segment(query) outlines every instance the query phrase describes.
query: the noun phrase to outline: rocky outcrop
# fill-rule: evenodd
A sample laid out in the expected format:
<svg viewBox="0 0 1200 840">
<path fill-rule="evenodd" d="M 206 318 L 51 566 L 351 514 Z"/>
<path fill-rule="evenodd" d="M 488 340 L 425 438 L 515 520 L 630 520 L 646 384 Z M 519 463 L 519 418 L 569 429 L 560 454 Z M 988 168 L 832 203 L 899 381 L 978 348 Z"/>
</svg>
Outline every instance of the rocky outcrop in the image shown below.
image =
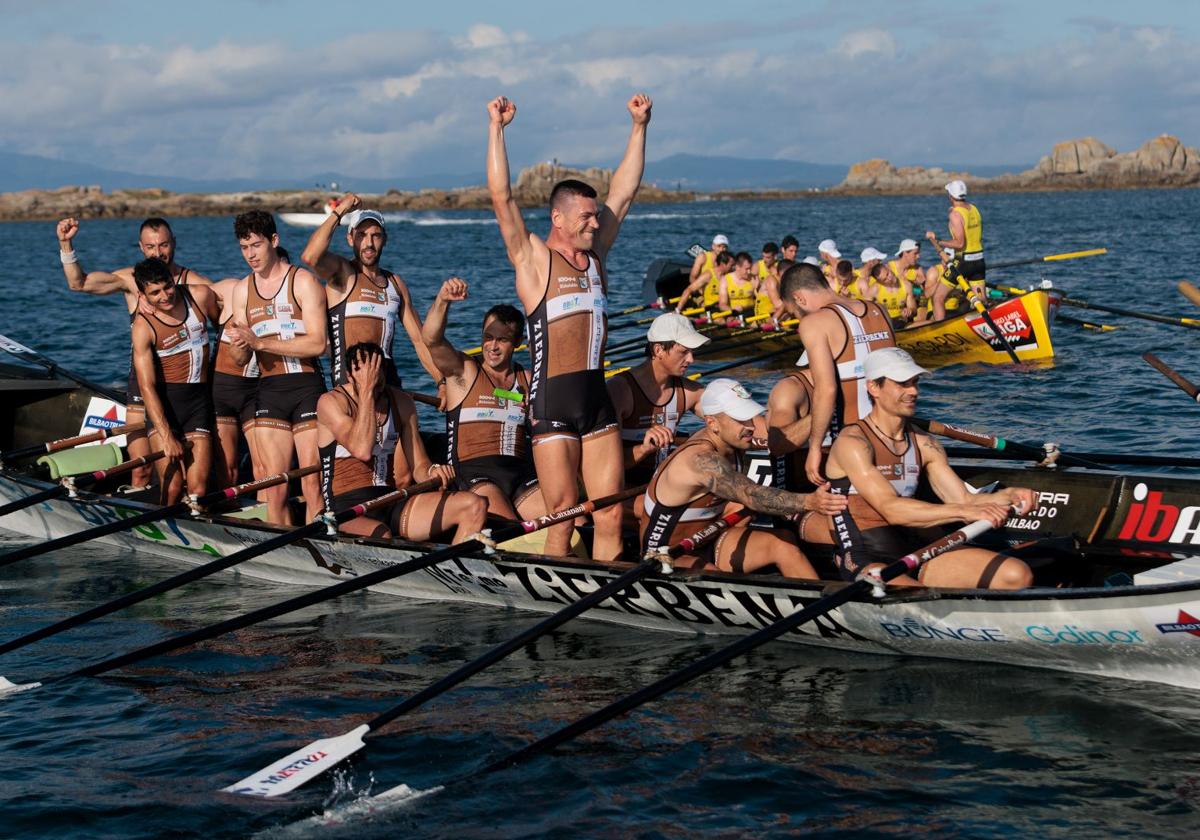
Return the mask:
<svg viewBox="0 0 1200 840">
<path fill-rule="evenodd" d="M 265 209 L 274 212 L 322 212 L 331 195 L 325 191 L 270 191 L 231 193 L 174 193 L 161 189 L 117 190 L 107 194 L 96 186 L 24 191 L 0 194 L 0 220 L 47 220 L 73 216 L 82 218 L 171 217 L 230 215 L 253 209 Z M 389 191 L 382 195 L 364 195 L 368 206 L 385 211 L 467 209 L 488 209 L 492 206 L 486 187 L 469 187 L 452 190 Z M 514 196 L 523 207 L 545 206 L 554 183 L 565 178 L 576 178 L 592 184 L 603 198 L 607 193 L 613 172 L 595 168 L 576 170 L 544 162 L 521 171 L 513 188 Z M 643 185 L 638 195 L 638 202 L 655 203 L 693 200 L 694 193 L 664 191 L 652 185 Z"/>
<path fill-rule="evenodd" d="M 937 167 L 896 167 L 885 160 L 873 159 L 852 166 L 843 182 L 831 190 L 838 193 L 863 194 L 887 193 L 896 194 L 923 193 L 939 189 L 948 181 L 956 178 L 964 180 L 972 191 L 1028 191 L 1074 189 L 1116 189 L 1200 186 L 1200 152 L 1171 135 L 1162 135 L 1148 141 L 1135 151 L 1120 153 L 1093 137 L 1059 143 L 1030 170 L 988 178 L 944 171 Z"/>
</svg>

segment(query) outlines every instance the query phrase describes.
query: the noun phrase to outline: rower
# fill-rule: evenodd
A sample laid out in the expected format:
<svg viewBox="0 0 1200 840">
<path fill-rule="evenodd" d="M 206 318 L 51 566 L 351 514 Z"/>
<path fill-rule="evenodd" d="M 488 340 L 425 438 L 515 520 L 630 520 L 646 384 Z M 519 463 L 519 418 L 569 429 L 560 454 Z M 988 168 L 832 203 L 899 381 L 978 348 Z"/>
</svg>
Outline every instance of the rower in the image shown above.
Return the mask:
<svg viewBox="0 0 1200 840">
<path fill-rule="evenodd" d="M 530 392 L 529 372 L 513 360 L 514 350 L 524 337 L 525 317 L 510 304 L 496 304 L 483 316 L 481 352 L 476 358 L 459 351 L 444 337 L 451 303 L 468 299 L 468 283 L 454 276 L 443 283 L 424 320 L 422 336 L 438 372 L 446 381 L 448 458 L 455 471 L 455 488 L 476 493 L 487 501 L 489 513 L 512 520 L 533 518 L 547 512 L 538 485 L 530 451 L 526 400 Z"/>
<path fill-rule="evenodd" d="M 911 320 L 916 313 L 917 306 L 911 283 L 896 276 L 884 261 L 887 256 L 872 247 L 863 252 L 864 262 L 854 296 L 862 300 L 876 302 L 886 310 L 894 326 L 900 326 Z"/>
<path fill-rule="evenodd" d="M 718 234 L 713 237 L 710 249 L 697 255 L 689 272 L 689 283 L 693 283 L 702 273 L 707 272 L 712 275 L 716 266 L 715 260 L 717 255 L 729 252 L 729 238 L 723 234 Z"/>
<path fill-rule="evenodd" d="M 722 251 L 715 256 L 712 269 L 705 269 L 682 292 L 676 305 L 675 311 L 680 312 L 694 304 L 693 296 L 702 290 L 701 304 L 706 310 L 713 311 L 719 306 L 721 281 L 733 267 L 734 257 L 729 251 Z"/>
<path fill-rule="evenodd" d="M 944 450 L 934 438 L 911 427 L 908 420 L 915 415 L 920 377 L 929 374 L 904 350 L 893 347 L 873 351 L 866 359 L 864 375 L 872 405 L 868 415 L 845 428 L 833 444 L 825 469 L 835 491 L 848 494 L 849 508 L 832 516 L 828 526 L 837 550 L 835 561 L 844 580 L 854 580 L 869 569 L 879 568 L 941 536 L 922 528 L 987 519 L 1000 529 L 1014 506 L 1018 512 L 1033 508 L 1036 493 L 1027 488 L 1006 488 L 993 493 L 974 493 L 951 469 Z M 982 548 L 966 547 L 944 553 L 923 566 L 916 579 L 906 576 L 893 579 L 893 583 L 956 588 L 1020 589 L 1032 585 L 1033 577 L 1028 565 L 1016 558 Z M 923 475 L 942 503 L 921 502 L 913 496 Z"/>
<path fill-rule="evenodd" d="M 708 384 L 699 402 L 705 425 L 660 464 L 644 494 L 641 532 L 643 552 L 652 552 L 674 544 L 720 517 L 729 501 L 758 512 L 787 518 L 810 510 L 833 514 L 844 508 L 846 502 L 823 485 L 817 492 L 803 495 L 756 484 L 735 469 L 735 454 L 749 450 L 754 433 L 754 422 L 765 410 L 733 379 L 719 378 Z M 708 568 L 741 574 L 754 572 L 773 565 L 784 576 L 814 579 L 818 576 L 791 533 L 783 529 L 751 529 L 739 523 L 696 554 L 675 559 L 676 566 L 698 570 Z"/>
<path fill-rule="evenodd" d="M 780 248 L 780 259 L 795 262 L 797 255 L 799 243 L 795 236 L 788 234 L 782 238 Z"/>
<path fill-rule="evenodd" d="M 812 422 L 813 384 L 810 369 L 803 368 L 784 375 L 772 388 L 767 405 L 768 448 L 772 463 L 774 478 L 774 486 L 793 491 L 812 486 L 805 474 L 805 462 Z"/>
<path fill-rule="evenodd" d="M 84 271 L 73 243 L 81 225 L 76 218 L 67 218 L 57 222 L 57 234 L 60 250 L 60 258 L 69 289 L 95 295 L 106 295 L 119 292 L 124 295 L 131 329 L 136 318 L 139 302 L 139 294 L 131 266 L 110 271 Z M 165 219 L 155 217 L 144 220 L 139 228 L 138 245 L 144 258 L 156 258 L 165 262 L 178 285 L 207 285 L 212 282 L 202 275 L 175 262 L 177 243 L 170 225 Z M 131 352 L 127 390 L 126 421 L 130 423 L 138 422 L 144 415 L 144 407 L 133 365 Z M 126 449 L 131 458 L 142 457 L 150 452 L 147 431 L 127 432 Z M 132 471 L 130 481 L 137 488 L 149 486 L 151 466 L 143 466 Z"/>
<path fill-rule="evenodd" d="M 871 350 L 895 345 L 895 336 L 886 312 L 875 302 L 847 300 L 831 290 L 818 270 L 802 263 L 788 270 L 783 276 L 782 295 L 785 303 L 804 314 L 798 330 L 804 345 L 813 385 L 812 412 L 808 451 L 805 460 L 805 473 L 811 483 L 822 484 L 821 466 L 822 448 L 828 435 L 834 439 L 842 428 L 863 416 L 869 408 L 862 365 Z"/>
<path fill-rule="evenodd" d="M 680 419 L 689 411 L 697 411 L 703 387 L 685 377 L 692 360 L 694 351 L 711 340 L 696 331 L 689 319 L 675 313 L 663 313 L 652 322 L 646 336 L 646 361 L 608 379 L 607 386 L 620 424 L 624 455 L 625 482 L 628 487 L 647 483 L 659 464 L 665 459 L 673 443 Z"/>
<path fill-rule="evenodd" d="M 718 304 L 720 311 L 733 313 L 729 316 L 722 319 L 724 323 L 739 323 L 741 319 L 753 313 L 758 284 L 757 279 L 752 272 L 753 262 L 751 255 L 745 251 L 736 253 L 733 270 L 721 278 L 718 295 Z"/>
<path fill-rule="evenodd" d="M 139 311 L 131 330 L 134 371 L 151 428 L 150 442 L 162 450 L 164 457 L 155 463 L 159 478 L 161 505 L 172 505 L 181 500 L 185 490 L 194 497 L 206 493 L 212 453 L 211 437 L 214 421 L 209 382 L 209 324 L 220 320 L 217 297 L 209 287 L 177 285 L 166 262 L 150 257 L 134 265 L 133 274 L 137 288 L 152 312 Z M 186 451 L 180 441 L 181 436 L 191 444 Z"/>
<path fill-rule="evenodd" d="M 260 369 L 256 398 L 254 433 L 259 460 L 257 478 L 283 472 L 291 468 L 293 452 L 300 467 L 317 464 L 317 401 L 325 391 L 325 381 L 317 360 L 327 349 L 327 312 L 325 292 L 311 273 L 281 261 L 277 250 L 279 239 L 273 216 L 257 209 L 237 216 L 233 228 L 243 256 L 252 271 L 234 287 L 234 317 L 224 330 L 235 344 L 243 344 L 254 352 Z M 264 491 L 270 523 L 293 524 L 286 503 L 287 485 L 279 485 Z M 300 479 L 306 506 L 305 522 L 311 520 L 322 508 L 319 476 L 314 473 Z"/>
<path fill-rule="evenodd" d="M 361 200 L 355 193 L 347 193 L 310 237 L 300 257 L 325 283 L 329 320 L 330 373 L 334 385 L 346 381 L 344 358 L 346 348 L 360 342 L 374 343 L 385 349 L 388 382 L 399 387 L 401 383 L 393 357 L 393 343 L 397 322 L 402 323 L 419 360 L 434 382 L 441 380 L 421 336 L 421 319 L 413 305 L 408 287 L 402 278 L 379 265 L 388 240 L 384 217 L 375 210 L 360 209 Z M 349 260 L 329 250 L 333 234 L 345 217 L 348 223 L 346 241 L 355 256 Z"/>
<path fill-rule="evenodd" d="M 447 465 L 431 463 L 418 429 L 415 405 L 407 394 L 386 382 L 386 356 L 378 345 L 363 342 L 353 345 L 345 354 L 347 381 L 321 396 L 318 405 L 318 445 L 320 450 L 322 499 L 326 512 L 340 511 L 420 481 L 440 479 L 444 488 L 454 480 L 454 470 Z M 443 490 L 423 493 L 340 525 L 340 530 L 358 535 L 424 541 L 453 529 L 453 543 L 460 543 L 478 533 L 484 524 L 487 508 L 486 500 L 472 493 Z"/>
<path fill-rule="evenodd" d="M 912 239 L 907 238 L 901 241 L 893 259 L 888 261 L 887 266 L 891 271 L 902 283 L 906 282 L 913 291 L 914 295 L 914 302 L 917 289 L 924 290 L 925 282 L 925 273 L 919 265 L 920 249 L 920 244 Z M 919 321 L 925 320 L 927 312 L 926 307 L 918 306 L 913 319 Z"/>
<path fill-rule="evenodd" d="M 836 295 L 846 298 L 853 298 L 855 294 L 856 273 L 850 260 L 837 260 L 832 276 L 828 276 L 828 285 Z M 824 265 L 820 265 L 821 269 L 824 273 Z"/>
<path fill-rule="evenodd" d="M 639 92 L 626 103 L 633 123 L 622 161 L 612 175 L 605 205 L 598 204 L 594 188 L 578 180 L 558 182 L 549 196 L 551 231 L 545 240 L 529 232 L 511 189 L 504 130 L 516 115 L 516 104 L 501 96 L 489 103 L 488 186 L 507 253 L 516 271 L 516 290 L 529 318 L 532 376 L 529 410 L 532 424 L 534 463 L 547 509 L 559 510 L 578 503 L 580 474 L 589 499 L 620 492 L 622 481 L 620 436 L 615 414 L 605 386 L 603 369 L 607 324 L 607 282 L 603 264 L 636 195 L 644 169 L 646 133 L 652 106 L 650 98 Z M 621 508 L 614 505 L 593 513 L 594 533 L 593 560 L 614 561 L 621 554 Z M 573 524 L 569 522 L 549 529 L 544 553 L 566 555 Z"/>
<path fill-rule="evenodd" d="M 775 275 L 775 268 L 779 258 L 779 246 L 774 242 L 767 242 L 762 247 L 760 259 L 754 263 L 753 272 L 760 284 Z"/>
<path fill-rule="evenodd" d="M 926 238 L 938 249 L 952 249 L 953 256 L 942 277 L 942 283 L 951 288 L 958 288 L 958 280 L 960 276 L 969 283 L 971 293 L 981 301 L 986 300 L 985 277 L 986 266 L 984 258 L 981 215 L 977 207 L 966 201 L 967 187 L 962 180 L 954 180 L 944 186 L 950 200 L 948 223 L 950 239 L 939 241 L 932 230 L 926 232 Z M 940 309 L 935 298 L 935 321 L 945 317 L 944 308 Z"/>
<path fill-rule="evenodd" d="M 836 242 L 832 239 L 825 239 L 820 242 L 818 246 L 818 258 L 821 262 L 821 269 L 827 279 L 832 280 L 839 262 L 842 258 L 840 251 L 838 250 Z"/>
</svg>

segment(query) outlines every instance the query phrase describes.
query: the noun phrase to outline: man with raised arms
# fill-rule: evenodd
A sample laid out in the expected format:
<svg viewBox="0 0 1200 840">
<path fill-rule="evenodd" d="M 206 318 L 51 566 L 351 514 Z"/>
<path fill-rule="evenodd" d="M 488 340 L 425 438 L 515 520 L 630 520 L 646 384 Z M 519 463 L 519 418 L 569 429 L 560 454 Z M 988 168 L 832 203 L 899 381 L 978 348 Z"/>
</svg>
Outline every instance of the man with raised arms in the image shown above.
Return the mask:
<svg viewBox="0 0 1200 840">
<path fill-rule="evenodd" d="M 140 307 L 131 329 L 134 372 L 151 427 L 150 443 L 163 451 L 164 457 L 156 462 L 162 505 L 174 504 L 184 496 L 184 486 L 193 497 L 205 494 L 212 460 L 213 411 L 209 380 L 210 325 L 219 321 L 219 308 L 216 296 L 209 287 L 177 284 L 166 262 L 154 257 L 139 262 L 132 270 L 136 286 L 151 311 L 149 315 Z M 185 451 L 181 437 L 191 445 Z"/>
<path fill-rule="evenodd" d="M 808 451 L 805 460 L 805 472 L 810 482 L 819 486 L 823 481 L 821 470 L 822 448 L 828 434 L 832 440 L 848 424 L 856 421 L 869 410 L 863 366 L 868 353 L 877 348 L 895 346 L 895 336 L 887 313 L 876 303 L 843 298 L 832 291 L 818 268 L 802 263 L 787 270 L 782 279 L 782 295 L 786 304 L 803 313 L 798 330 L 804 346 L 813 385 L 812 412 Z"/>
<path fill-rule="evenodd" d="M 962 180 L 954 180 L 944 186 L 950 201 L 948 217 L 949 239 L 940 241 L 932 230 L 926 231 L 926 237 L 936 249 L 951 249 L 954 255 L 941 278 L 948 288 L 958 288 L 957 283 L 959 275 L 968 282 L 971 292 L 981 301 L 986 301 L 985 276 L 986 267 L 984 258 L 981 215 L 977 207 L 966 200 L 967 188 Z M 938 315 L 938 304 L 935 299 L 935 319 L 945 318 L 944 308 Z"/>
<path fill-rule="evenodd" d="M 293 450 L 301 467 L 317 464 L 317 402 L 326 387 L 317 360 L 327 349 L 327 310 L 325 292 L 311 273 L 282 261 L 276 249 L 280 240 L 272 214 L 257 209 L 237 216 L 233 228 L 243 256 L 251 270 L 234 291 L 235 320 L 224 328 L 233 342 L 254 351 L 260 370 L 256 400 L 254 431 L 260 477 L 286 471 L 291 467 Z M 264 491 L 270 523 L 293 524 L 286 503 L 287 485 L 279 485 Z M 308 522 L 321 510 L 320 477 L 314 473 L 301 478 Z"/>
<path fill-rule="evenodd" d="M 531 456 L 526 401 L 530 391 L 530 374 L 512 358 L 524 335 L 525 317 L 509 303 L 493 306 L 483 315 L 481 353 L 474 358 L 455 349 L 444 336 L 451 304 L 468 299 L 468 284 L 455 276 L 444 282 L 425 317 L 422 334 L 433 362 L 446 384 L 446 426 L 449 463 L 454 467 L 456 488 L 473 492 L 487 500 L 489 513 L 509 519 L 530 519 L 546 513 Z"/>
<path fill-rule="evenodd" d="M 642 548 L 644 552 L 666 549 L 719 518 L 730 501 L 756 512 L 790 518 L 809 510 L 834 514 L 845 508 L 846 500 L 830 492 L 827 485 L 805 496 L 756 484 L 735 469 L 735 454 L 749 449 L 755 434 L 755 419 L 765 411 L 736 380 L 721 378 L 707 384 L 699 403 L 705 425 L 660 464 L 645 493 L 641 521 Z M 790 533 L 782 529 L 756 530 L 741 525 L 731 528 L 697 554 L 678 558 L 675 565 L 695 569 L 711 568 L 736 573 L 749 573 L 774 565 L 783 576 L 816 579 L 817 574 Z"/>
<path fill-rule="evenodd" d="M 733 269 L 734 257 L 729 251 L 721 251 L 714 257 L 712 268 L 705 268 L 682 292 L 675 306 L 675 311 L 680 312 L 695 305 L 694 294 L 701 292 L 700 304 L 709 311 L 715 310 L 719 305 L 721 284 L 724 277 Z"/>
<path fill-rule="evenodd" d="M 123 293 L 132 329 L 139 303 L 139 294 L 131 266 L 108 271 L 85 272 L 72 243 L 80 228 L 80 222 L 73 217 L 58 221 L 56 230 L 60 249 L 60 260 L 70 289 L 96 295 Z M 211 280 L 175 262 L 177 243 L 168 221 L 161 218 L 147 218 L 139 228 L 138 246 L 144 258 L 155 258 L 164 262 L 177 283 L 183 285 L 208 285 Z M 133 367 L 131 354 L 126 412 L 127 422 L 140 422 L 144 416 L 144 406 Z M 132 457 L 141 457 L 150 451 L 146 431 L 126 435 L 128 453 Z M 149 484 L 151 466 L 135 469 L 131 475 L 131 484 L 141 487 Z"/>
<path fill-rule="evenodd" d="M 545 240 L 527 230 L 522 212 L 512 195 L 504 131 L 516 114 L 516 105 L 502 95 L 489 103 L 488 186 L 507 253 L 516 271 L 516 290 L 529 318 L 532 365 L 529 407 L 534 443 L 534 461 L 543 497 L 549 510 L 558 510 L 578 503 L 580 474 L 589 499 L 618 492 L 622 484 L 621 447 L 617 421 L 605 386 L 603 367 L 607 325 L 607 283 L 603 264 L 639 188 L 644 166 L 646 132 L 652 105 L 650 98 L 639 92 L 626 103 L 633 123 L 623 158 L 612 177 L 605 205 L 598 204 L 595 190 L 583 182 L 570 180 L 557 183 L 550 196 L 550 232 Z M 595 512 L 593 559 L 610 562 L 620 555 L 621 508 L 615 505 Z M 566 522 L 548 532 L 545 549 L 547 555 L 566 555 L 572 525 Z"/>
<path fill-rule="evenodd" d="M 380 346 L 370 343 L 358 343 L 346 350 L 347 380 L 319 398 L 317 437 L 322 469 L 321 484 L 324 510 L 338 512 L 395 490 L 437 477 L 446 488 L 455 476 L 450 466 L 432 463 L 421 439 L 414 402 L 405 392 L 386 383 L 386 359 Z M 453 542 L 460 543 L 480 531 L 485 521 L 487 505 L 483 498 L 471 493 L 439 490 L 426 492 L 340 525 L 340 530 L 358 535 L 424 541 L 453 529 Z"/>
<path fill-rule="evenodd" d="M 393 358 L 393 343 L 397 322 L 402 324 L 422 365 L 436 383 L 440 378 L 421 338 L 421 319 L 414 306 L 407 286 L 401 277 L 381 267 L 380 260 L 388 238 L 383 216 L 378 211 L 361 209 L 361 200 L 355 193 L 347 193 L 311 236 L 301 257 L 326 284 L 329 325 L 331 378 L 335 385 L 346 381 L 345 354 L 348 347 L 361 342 L 371 342 L 383 348 L 387 361 L 388 382 L 399 387 L 400 381 Z M 333 235 L 346 215 L 349 223 L 345 238 L 355 257 L 351 261 L 329 251 Z"/>
<path fill-rule="evenodd" d="M 665 313 L 655 318 L 647 333 L 646 360 L 633 368 L 608 378 L 607 385 L 621 429 L 626 486 L 636 486 L 647 483 L 672 446 L 679 421 L 687 411 L 697 411 L 703 387 L 686 378 L 686 372 L 693 360 L 693 352 L 711 340 L 696 331 L 689 319 L 676 313 Z"/>
<path fill-rule="evenodd" d="M 940 537 L 942 532 L 928 530 L 936 526 L 988 519 L 998 528 L 1007 520 L 1011 506 L 1025 512 L 1035 503 L 1034 491 L 1023 488 L 1006 488 L 994 493 L 973 493 L 950 467 L 944 450 L 934 438 L 911 427 L 909 419 L 915 415 L 920 377 L 928 374 L 903 349 L 892 347 L 874 351 L 866 358 L 864 376 L 872 406 L 864 417 L 845 428 L 832 446 L 825 470 L 835 491 L 848 494 L 849 507 L 831 517 L 831 534 L 837 549 L 836 562 L 843 579 L 853 580 L 869 568 L 883 566 Z M 894 583 L 956 588 L 1022 589 L 1033 584 L 1032 572 L 1023 561 L 988 549 L 965 547 L 942 554 L 922 567 L 917 579 L 905 576 L 894 579 Z M 930 503 L 913 498 L 923 475 L 942 503 Z"/>
</svg>

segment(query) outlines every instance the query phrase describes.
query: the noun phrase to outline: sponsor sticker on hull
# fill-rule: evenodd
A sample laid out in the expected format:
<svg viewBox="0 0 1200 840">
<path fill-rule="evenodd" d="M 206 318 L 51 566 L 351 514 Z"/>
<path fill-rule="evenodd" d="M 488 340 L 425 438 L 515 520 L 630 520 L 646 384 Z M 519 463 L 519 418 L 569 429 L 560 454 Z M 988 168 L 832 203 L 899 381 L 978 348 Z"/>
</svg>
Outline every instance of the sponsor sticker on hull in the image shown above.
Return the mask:
<svg viewBox="0 0 1200 840">
<path fill-rule="evenodd" d="M 126 422 L 126 413 L 125 406 L 110 400 L 99 397 L 92 397 L 84 414 L 79 433 L 84 434 L 102 429 L 109 430 L 122 425 Z M 114 442 L 121 446 L 125 445 L 125 435 L 108 438 L 108 442 Z M 106 441 L 96 441 L 96 445 Z"/>
<path fill-rule="evenodd" d="M 1156 635 L 1184 643 L 1200 645 L 1200 603 L 1179 606 L 1144 608 L 1143 614 L 1154 629 Z"/>
</svg>

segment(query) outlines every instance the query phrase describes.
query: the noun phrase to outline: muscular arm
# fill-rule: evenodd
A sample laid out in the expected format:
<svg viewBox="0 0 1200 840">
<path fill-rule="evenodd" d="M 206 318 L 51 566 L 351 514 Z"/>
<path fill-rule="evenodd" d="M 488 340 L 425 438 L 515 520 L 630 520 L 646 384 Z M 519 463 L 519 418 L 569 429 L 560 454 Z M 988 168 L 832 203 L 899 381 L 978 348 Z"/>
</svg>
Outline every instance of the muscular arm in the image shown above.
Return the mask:
<svg viewBox="0 0 1200 840">
<path fill-rule="evenodd" d="M 814 385 L 813 403 L 811 410 L 812 421 L 809 436 L 810 451 L 819 451 L 830 428 L 836 404 L 837 383 L 835 362 L 829 346 L 825 325 L 829 317 L 838 318 L 831 313 L 822 312 L 800 319 L 799 334 L 808 353 L 809 365 Z"/>
<path fill-rule="evenodd" d="M 534 270 L 534 246 L 520 209 L 512 194 L 509 165 L 506 148 L 504 124 L 501 120 L 502 108 L 495 99 L 489 105 L 490 118 L 488 133 L 487 166 L 487 183 L 493 208 L 509 259 L 517 270 L 518 293 L 524 284 L 533 282 Z M 515 106 L 508 104 L 515 116 Z"/>
<path fill-rule="evenodd" d="M 301 255 L 302 261 L 311 267 L 317 276 L 326 281 L 343 278 L 353 273 L 353 265 L 343 257 L 334 253 L 330 253 L 329 249 L 334 231 L 338 230 L 341 222 L 341 216 L 333 211 L 311 235 Z"/>
<path fill-rule="evenodd" d="M 302 310 L 302 319 L 306 333 L 284 341 L 279 338 L 258 338 L 253 348 L 266 352 L 302 358 L 314 358 L 323 355 L 327 349 L 327 299 L 324 290 L 310 272 L 301 269 L 297 271 L 293 279 L 293 288 L 296 299 Z"/>
<path fill-rule="evenodd" d="M 401 475 L 400 458 L 395 459 L 395 479 L 398 488 L 405 486 L 410 479 L 415 482 L 424 481 L 430 478 L 431 460 L 421 438 L 415 405 L 409 396 L 395 389 L 391 389 L 399 413 L 400 443 L 410 475 Z"/>
<path fill-rule="evenodd" d="M 154 361 L 154 335 L 152 330 L 139 315 L 132 328 L 133 368 L 141 393 L 147 416 L 154 428 L 165 434 L 170 434 L 163 405 L 156 388 L 157 384 L 157 374 Z"/>
<path fill-rule="evenodd" d="M 802 448 L 808 444 L 812 421 L 807 395 L 803 387 L 789 377 L 783 380 L 772 389 L 768 403 L 767 421 L 768 425 L 768 443 L 771 454 L 777 456 L 787 454 Z"/>
<path fill-rule="evenodd" d="M 719 284 L 718 299 L 718 306 L 721 311 L 726 311 L 730 309 L 729 301 L 728 286 L 729 274 L 725 274 L 721 279 Z"/>
<path fill-rule="evenodd" d="M 740 503 L 746 507 L 757 512 L 786 517 L 807 509 L 806 503 L 812 494 L 798 494 L 756 484 L 734 469 L 726 459 L 712 452 L 697 452 L 690 459 L 689 465 L 697 480 L 698 485 L 719 498 Z"/>
<path fill-rule="evenodd" d="M 940 248 L 951 248 L 957 251 L 961 251 L 965 246 L 965 228 L 961 214 L 956 213 L 952 208 L 949 215 L 948 223 L 950 238 L 946 240 L 938 240 L 935 244 Z"/>
<path fill-rule="evenodd" d="M 703 269 L 706 258 L 706 253 L 703 251 L 696 256 L 689 274 L 689 281 L 695 281 Z"/>
<path fill-rule="evenodd" d="M 600 228 L 596 233 L 594 240 L 595 248 L 601 257 L 605 256 L 615 242 L 621 225 L 626 217 L 640 186 L 644 170 L 646 134 L 650 115 L 648 99 L 639 95 L 630 100 L 630 106 L 633 122 L 623 157 L 612 177 L 604 208 L 601 212 L 599 220 Z M 634 103 L 645 99 L 644 112 Z"/>
<path fill-rule="evenodd" d="M 366 463 L 371 460 L 376 439 L 376 402 L 372 392 L 360 398 L 357 416 L 352 418 L 342 400 L 332 392 L 327 392 L 319 398 L 317 408 L 319 422 L 328 428 L 335 440 L 355 458 Z"/>
<path fill-rule="evenodd" d="M 624 376 L 614 376 L 607 380 L 606 385 L 620 429 L 623 429 L 633 410 L 632 399 L 628 385 Z M 623 455 L 623 465 L 626 470 L 633 467 L 653 451 L 642 443 L 631 445 L 623 441 L 622 445 Z"/>
<path fill-rule="evenodd" d="M 422 346 L 426 348 L 433 365 L 442 376 L 446 377 L 448 384 L 453 383 L 460 389 L 464 388 L 465 361 L 463 355 L 444 337 L 450 303 L 438 295 L 434 300 L 427 312 L 421 331 Z M 452 401 L 455 395 L 448 394 Z"/>
<path fill-rule="evenodd" d="M 686 289 L 682 292 L 676 305 L 676 312 L 681 311 L 686 308 L 692 295 L 702 289 L 713 275 L 711 271 L 702 271 L 695 279 L 693 279 L 689 284 Z"/>
<path fill-rule="evenodd" d="M 435 362 L 430 349 L 423 340 L 423 325 L 414 305 L 408 288 L 401 278 L 396 276 L 397 284 L 404 302 L 401 320 L 419 361 L 433 382 L 437 383 L 445 374 Z"/>
</svg>

